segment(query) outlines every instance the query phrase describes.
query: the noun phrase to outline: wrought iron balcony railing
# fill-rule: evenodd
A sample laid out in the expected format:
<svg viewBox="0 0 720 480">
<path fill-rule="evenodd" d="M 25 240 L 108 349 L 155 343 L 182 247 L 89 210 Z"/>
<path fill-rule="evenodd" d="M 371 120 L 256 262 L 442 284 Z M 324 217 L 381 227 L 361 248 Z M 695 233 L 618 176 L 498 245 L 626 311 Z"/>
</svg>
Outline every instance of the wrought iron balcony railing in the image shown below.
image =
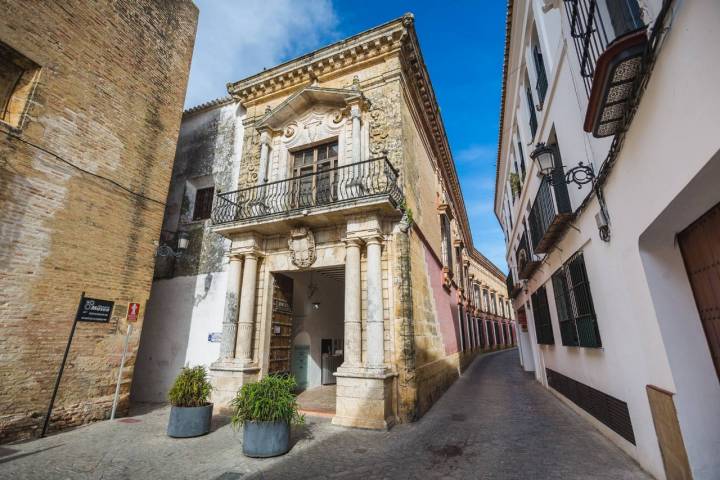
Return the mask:
<svg viewBox="0 0 720 480">
<path fill-rule="evenodd" d="M 565 0 L 565 8 L 580 66 L 580 73 L 583 78 L 587 95 L 590 96 L 598 57 L 602 54 L 613 40 L 627 33 L 642 27 L 643 24 L 637 0 Z"/>
<path fill-rule="evenodd" d="M 527 231 L 524 231 L 522 235 L 516 251 L 516 257 L 518 276 L 521 279 L 529 279 L 541 262 L 539 261 L 537 257 L 532 251 L 528 240 Z"/>
<path fill-rule="evenodd" d="M 216 197 L 212 213 L 213 224 L 221 224 L 276 216 L 281 217 L 318 208 L 351 204 L 361 200 L 367 200 L 387 198 L 394 206 L 399 205 L 403 197 L 399 182 L 398 172 L 384 156 L 360 162 L 335 167 L 282 180 L 262 184 L 234 191 L 219 193 Z"/>
<path fill-rule="evenodd" d="M 572 216 L 572 211 L 567 186 L 564 181 L 558 181 L 551 185 L 550 181 L 546 176 L 542 181 L 532 206 L 529 217 L 529 226 L 532 239 L 533 251 L 539 253 L 547 253 L 564 229 Z M 563 177 L 562 168 L 556 170 L 552 175 Z"/>
<path fill-rule="evenodd" d="M 512 269 L 507 273 L 506 280 L 506 285 L 508 293 L 509 298 L 514 299 L 521 290 L 522 286 L 519 284 L 515 284 L 514 282 Z"/>
</svg>

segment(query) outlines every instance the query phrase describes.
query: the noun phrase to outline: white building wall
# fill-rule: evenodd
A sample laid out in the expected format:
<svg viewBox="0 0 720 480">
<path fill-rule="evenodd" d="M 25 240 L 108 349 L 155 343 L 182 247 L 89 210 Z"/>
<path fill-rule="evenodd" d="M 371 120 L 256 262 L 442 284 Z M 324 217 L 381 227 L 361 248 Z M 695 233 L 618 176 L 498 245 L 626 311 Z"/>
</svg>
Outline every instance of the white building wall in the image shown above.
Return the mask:
<svg viewBox="0 0 720 480">
<path fill-rule="evenodd" d="M 593 199 L 529 281 L 529 293 L 546 284 L 555 340 L 555 346 L 537 345 L 532 310 L 527 308 L 530 341 L 537 368 L 536 375 L 543 383 L 545 366 L 627 402 L 637 444 L 633 446 L 579 408 L 573 407 L 659 479 L 665 476 L 645 386 L 653 385 L 672 392 L 694 479 L 708 479 L 720 477 L 720 387 L 674 235 L 720 201 L 720 118 L 717 113 L 720 102 L 720 64 L 710 52 L 710 45 L 720 45 L 720 5 L 709 0 L 693 2 L 677 1 L 672 26 L 615 167 L 604 189 L 611 220 L 612 239 L 608 244 L 599 239 L 594 217 L 600 206 Z M 549 86 L 546 108 L 538 114 L 539 129 L 535 142 L 530 142 L 525 109 L 514 119 L 505 114 L 506 130 L 518 122 L 529 152 L 537 141 L 545 141 L 554 125 L 564 164 L 569 167 L 592 160 L 597 170 L 607 153 L 611 139 L 595 139 L 582 131 L 587 96 L 579 78 L 574 43 L 561 40 L 555 71 L 547 61 Z M 578 250 L 583 251 L 603 348 L 562 347 L 552 284 L 549 277 Z M 518 234 L 539 185 L 534 163 L 526 156 L 528 178 L 521 197 L 513 207 L 513 230 L 508 247 L 508 260 L 513 263 Z M 573 208 L 577 208 L 589 190 L 568 186 Z M 524 101 L 524 88 L 509 89 L 507 103 Z M 510 45 L 517 58 L 525 58 L 523 46 Z M 523 292 L 515 300 L 515 308 L 530 300 Z M 504 192 L 506 170 L 501 171 L 498 191 Z M 657 13 L 660 2 L 651 2 L 649 12 Z M 501 193 L 495 210 L 501 212 L 504 199 Z M 540 35 L 550 22 L 538 22 Z M 528 4 L 516 1 L 521 12 Z M 535 19 L 546 15 L 536 8 Z M 504 155 L 511 150 L 504 144 Z M 519 67 L 511 63 L 509 71 Z"/>
<path fill-rule="evenodd" d="M 207 367 L 219 357 L 219 343 L 209 341 L 208 336 L 214 332 L 221 332 L 226 284 L 226 272 L 213 273 L 154 281 L 145 317 L 153 319 L 145 325 L 138 355 L 137 363 L 143 367 L 135 371 L 133 387 L 133 400 L 144 402 L 167 402 L 167 394 L 182 367 L 202 365 Z"/>
</svg>

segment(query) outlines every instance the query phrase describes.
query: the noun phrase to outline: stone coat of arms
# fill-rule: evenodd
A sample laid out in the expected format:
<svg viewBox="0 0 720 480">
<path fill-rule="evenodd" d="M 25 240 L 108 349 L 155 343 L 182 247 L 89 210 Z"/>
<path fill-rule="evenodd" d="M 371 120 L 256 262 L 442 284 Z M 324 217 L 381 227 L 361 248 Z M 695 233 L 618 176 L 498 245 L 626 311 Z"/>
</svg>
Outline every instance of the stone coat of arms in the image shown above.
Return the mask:
<svg viewBox="0 0 720 480">
<path fill-rule="evenodd" d="M 288 245 L 290 252 L 291 262 L 296 266 L 301 269 L 310 267 L 315 261 L 317 257 L 316 252 L 314 234 L 308 229 L 304 227 L 291 229 L 290 239 L 288 241 Z"/>
</svg>

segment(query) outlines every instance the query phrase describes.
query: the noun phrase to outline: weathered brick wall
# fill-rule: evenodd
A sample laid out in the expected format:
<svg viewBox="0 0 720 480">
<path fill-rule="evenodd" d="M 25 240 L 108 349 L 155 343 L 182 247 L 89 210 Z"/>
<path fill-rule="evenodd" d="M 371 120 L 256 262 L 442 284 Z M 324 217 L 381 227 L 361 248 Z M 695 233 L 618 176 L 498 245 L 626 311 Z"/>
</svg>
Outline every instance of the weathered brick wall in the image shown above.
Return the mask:
<svg viewBox="0 0 720 480">
<path fill-rule="evenodd" d="M 31 436 L 42 424 L 81 291 L 90 296 L 116 301 L 111 324 L 79 324 L 52 417 L 52 429 L 108 417 L 127 324 L 124 319 L 128 301 L 146 303 L 154 266 L 154 241 L 159 237 L 197 23 L 197 8 L 189 1 L 121 0 L 110 2 L 24 2 L 19 0 L 1 2 L 0 39 L 42 67 L 24 130 L 15 133 L 0 124 L 0 382 L 0 442 Z M 126 407 L 142 322 L 141 318 L 132 334 L 129 359 L 123 376 L 121 410 Z M 133 195 L 93 172 L 146 197 Z M 63 159 L 91 173 L 85 173 L 61 161 Z"/>
</svg>

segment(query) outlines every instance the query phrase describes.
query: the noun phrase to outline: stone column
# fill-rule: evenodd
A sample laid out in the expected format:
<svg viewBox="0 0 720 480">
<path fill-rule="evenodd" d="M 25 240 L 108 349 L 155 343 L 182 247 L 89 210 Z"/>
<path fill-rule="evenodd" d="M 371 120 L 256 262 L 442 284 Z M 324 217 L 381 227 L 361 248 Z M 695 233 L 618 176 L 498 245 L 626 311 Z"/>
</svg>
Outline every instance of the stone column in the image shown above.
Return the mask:
<svg viewBox="0 0 720 480">
<path fill-rule="evenodd" d="M 220 351 L 220 361 L 234 358 L 235 353 L 235 346 L 237 331 L 238 313 L 240 289 L 240 283 L 242 272 L 242 259 L 239 255 L 231 254 L 229 257 L 229 264 L 227 272 L 227 289 L 226 294 Z"/>
<path fill-rule="evenodd" d="M 361 121 L 360 123 L 361 115 L 361 110 L 359 105 L 351 105 L 350 112 L 352 120 L 352 162 L 356 163 L 361 161 Z"/>
<path fill-rule="evenodd" d="M 374 370 L 382 370 L 384 366 L 384 321 L 382 279 L 382 266 L 381 257 L 382 245 L 380 236 L 375 236 L 366 240 L 367 248 L 367 328 L 367 368 Z"/>
<path fill-rule="evenodd" d="M 360 256 L 361 240 L 356 238 L 345 239 L 346 251 L 345 278 L 344 327 L 344 367 L 360 367 L 362 363 L 361 358 L 361 278 L 361 260 Z"/>
<path fill-rule="evenodd" d="M 261 146 L 260 155 L 260 162 L 258 176 L 258 184 L 262 184 L 268 182 L 268 172 L 270 135 L 267 131 L 263 130 L 260 135 L 260 142 Z"/>
<path fill-rule="evenodd" d="M 252 363 L 252 353 L 251 349 L 252 345 L 253 327 L 255 321 L 254 314 L 254 310 L 256 295 L 256 286 L 258 255 L 254 252 L 249 252 L 244 255 L 245 260 L 240 300 L 236 356 L 244 366 Z"/>
</svg>

